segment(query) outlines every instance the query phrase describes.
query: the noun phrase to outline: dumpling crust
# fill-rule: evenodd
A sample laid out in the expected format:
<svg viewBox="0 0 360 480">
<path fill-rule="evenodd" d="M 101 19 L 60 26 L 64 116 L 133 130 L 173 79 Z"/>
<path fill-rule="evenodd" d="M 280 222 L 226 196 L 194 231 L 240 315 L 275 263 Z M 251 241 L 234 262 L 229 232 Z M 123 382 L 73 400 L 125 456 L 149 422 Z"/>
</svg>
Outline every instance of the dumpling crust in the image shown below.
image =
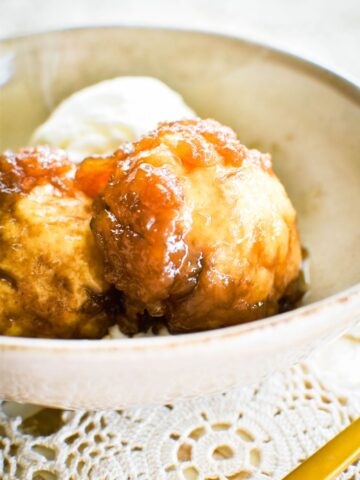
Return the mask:
<svg viewBox="0 0 360 480">
<path fill-rule="evenodd" d="M 135 331 L 139 316 L 144 314 L 165 319 L 172 332 L 186 332 L 227 326 L 277 313 L 279 301 L 299 275 L 301 252 L 295 212 L 283 186 L 273 172 L 270 155 L 247 149 L 241 144 L 232 130 L 213 120 L 196 119 L 163 124 L 155 131 L 129 147 L 120 149 L 106 161 L 113 173 L 108 183 L 96 192 L 104 191 L 95 202 L 95 211 L 92 228 L 105 259 L 105 278 L 124 294 L 128 319 L 132 319 Z M 86 163 L 80 169 L 90 166 Z"/>
<path fill-rule="evenodd" d="M 109 286 L 104 277 L 101 254 L 95 242 L 89 226 L 92 208 L 92 199 L 74 186 L 75 167 L 68 161 L 65 152 L 44 147 L 23 150 L 17 153 L 8 152 L 0 156 L 0 333 L 6 335 L 69 338 L 97 338 L 103 336 L 113 320 L 108 311 L 110 303 Z"/>
</svg>

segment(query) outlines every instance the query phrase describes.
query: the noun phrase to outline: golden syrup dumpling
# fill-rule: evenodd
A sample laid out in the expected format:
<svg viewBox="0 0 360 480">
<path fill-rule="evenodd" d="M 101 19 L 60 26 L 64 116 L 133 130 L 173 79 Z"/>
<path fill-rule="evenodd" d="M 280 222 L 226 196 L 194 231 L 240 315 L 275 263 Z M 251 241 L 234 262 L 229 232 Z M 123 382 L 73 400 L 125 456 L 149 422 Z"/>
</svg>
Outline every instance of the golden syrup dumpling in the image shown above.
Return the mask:
<svg viewBox="0 0 360 480">
<path fill-rule="evenodd" d="M 112 320 L 106 311 L 108 285 L 104 278 L 101 256 L 90 229 L 91 208 L 92 200 L 74 186 L 75 167 L 68 161 L 64 152 L 43 147 L 24 150 L 17 153 L 8 152 L 0 157 L 0 333 L 4 335 L 71 338 L 81 337 L 96 338 L 103 336 Z"/>
<path fill-rule="evenodd" d="M 101 197 L 95 203 L 95 214 L 92 227 L 105 258 L 106 279 L 125 295 L 128 320 L 133 320 L 135 330 L 139 316 L 144 314 L 156 317 L 164 317 L 171 331 L 182 332 L 221 327 L 255 319 L 276 313 L 279 308 L 279 301 L 299 274 L 301 254 L 295 211 L 282 185 L 272 170 L 270 156 L 247 148 L 241 144 L 232 130 L 212 120 L 197 119 L 162 124 L 158 129 L 134 144 L 132 149 L 118 151 L 113 158 L 115 170 Z"/>
</svg>

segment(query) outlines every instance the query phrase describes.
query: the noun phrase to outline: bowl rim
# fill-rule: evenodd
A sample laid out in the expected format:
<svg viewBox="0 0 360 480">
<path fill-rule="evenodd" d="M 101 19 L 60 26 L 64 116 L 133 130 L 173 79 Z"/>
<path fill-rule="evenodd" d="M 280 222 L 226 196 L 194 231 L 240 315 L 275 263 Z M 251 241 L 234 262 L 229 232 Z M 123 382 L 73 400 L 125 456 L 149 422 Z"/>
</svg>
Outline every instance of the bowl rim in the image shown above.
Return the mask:
<svg viewBox="0 0 360 480">
<path fill-rule="evenodd" d="M 341 72 L 333 67 L 326 64 L 310 58 L 305 55 L 296 53 L 290 50 L 279 47 L 271 42 L 267 42 L 244 36 L 233 33 L 227 33 L 221 30 L 203 28 L 199 27 L 195 28 L 189 28 L 180 26 L 146 25 L 128 22 L 128 23 L 112 25 L 102 24 L 88 25 L 73 27 L 66 27 L 19 35 L 0 37 L 0 45 L 18 41 L 24 41 L 52 35 L 66 35 L 67 33 L 100 30 L 133 30 L 156 31 L 197 34 L 215 38 L 220 38 L 230 41 L 237 41 L 251 47 L 265 50 L 279 61 L 289 64 L 292 68 L 296 68 L 308 73 L 316 73 L 318 78 L 335 88 L 343 94 L 349 95 L 351 99 L 356 101 L 360 106 L 360 81 L 354 76 L 349 73 Z"/>
<path fill-rule="evenodd" d="M 13 350 L 70 351 L 78 350 L 82 352 L 107 351 L 129 351 L 144 350 L 156 348 L 171 349 L 182 346 L 192 346 L 234 337 L 265 328 L 275 328 L 289 323 L 293 324 L 305 317 L 316 317 L 319 313 L 324 314 L 339 304 L 358 305 L 360 298 L 360 281 L 350 287 L 330 296 L 307 305 L 299 307 L 294 310 L 251 322 L 217 329 L 176 335 L 110 339 L 61 339 L 0 336 L 0 351 Z M 196 34 L 238 42 L 257 49 L 262 49 L 278 61 L 311 76 L 315 77 L 334 88 L 354 101 L 360 106 L 360 82 L 356 79 L 340 73 L 332 68 L 303 56 L 273 45 L 269 42 L 264 42 L 232 33 L 228 34 L 215 29 L 189 28 L 134 24 L 120 24 L 116 25 L 90 25 L 50 30 L 27 34 L 0 38 L 0 47 L 9 43 L 34 39 L 44 37 L 48 35 L 65 35 L 70 32 L 75 32 L 101 30 L 144 30 Z"/>
</svg>

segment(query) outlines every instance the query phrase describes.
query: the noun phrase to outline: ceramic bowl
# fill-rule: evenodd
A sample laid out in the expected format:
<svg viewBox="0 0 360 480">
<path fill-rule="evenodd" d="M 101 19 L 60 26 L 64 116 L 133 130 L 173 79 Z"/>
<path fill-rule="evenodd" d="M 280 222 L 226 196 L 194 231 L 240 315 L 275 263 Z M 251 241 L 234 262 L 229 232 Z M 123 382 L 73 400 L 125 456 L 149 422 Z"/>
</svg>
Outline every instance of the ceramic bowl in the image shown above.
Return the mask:
<svg viewBox="0 0 360 480">
<path fill-rule="evenodd" d="M 202 333 L 163 337 L 91 341 L 35 339 L 0 337 L 0 398 L 70 408 L 117 408 L 139 404 L 154 404 L 226 389 L 259 381 L 272 372 L 287 368 L 324 342 L 338 335 L 357 321 L 360 314 L 360 178 L 360 88 L 323 68 L 283 52 L 236 38 L 207 33 L 149 28 L 116 27 L 71 30 L 2 41 L 0 45 L 1 149 L 25 145 L 32 131 L 64 97 L 85 86 L 120 75 L 151 75 L 159 78 L 181 93 L 201 117 L 212 117 L 234 128 L 242 142 L 273 154 L 275 170 L 284 183 L 297 210 L 302 242 L 310 250 L 311 288 L 302 307 L 294 311 L 251 323 Z"/>
</svg>

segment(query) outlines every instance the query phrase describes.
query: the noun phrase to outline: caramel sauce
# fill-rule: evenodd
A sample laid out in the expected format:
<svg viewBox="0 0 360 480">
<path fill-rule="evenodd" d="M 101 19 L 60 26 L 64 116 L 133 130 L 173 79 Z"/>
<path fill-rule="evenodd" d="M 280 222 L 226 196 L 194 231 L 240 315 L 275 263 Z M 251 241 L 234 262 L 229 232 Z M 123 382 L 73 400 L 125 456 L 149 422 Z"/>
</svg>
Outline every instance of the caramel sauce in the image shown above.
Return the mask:
<svg viewBox="0 0 360 480">
<path fill-rule="evenodd" d="M 0 155 L 0 204 L 13 200 L 18 196 L 29 192 L 35 187 L 39 185 L 50 184 L 60 191 L 70 195 L 73 191 L 73 178 L 76 168 L 67 158 L 65 152 L 52 149 L 46 146 L 39 146 L 35 148 L 24 149 L 16 153 L 10 151 Z"/>
</svg>

